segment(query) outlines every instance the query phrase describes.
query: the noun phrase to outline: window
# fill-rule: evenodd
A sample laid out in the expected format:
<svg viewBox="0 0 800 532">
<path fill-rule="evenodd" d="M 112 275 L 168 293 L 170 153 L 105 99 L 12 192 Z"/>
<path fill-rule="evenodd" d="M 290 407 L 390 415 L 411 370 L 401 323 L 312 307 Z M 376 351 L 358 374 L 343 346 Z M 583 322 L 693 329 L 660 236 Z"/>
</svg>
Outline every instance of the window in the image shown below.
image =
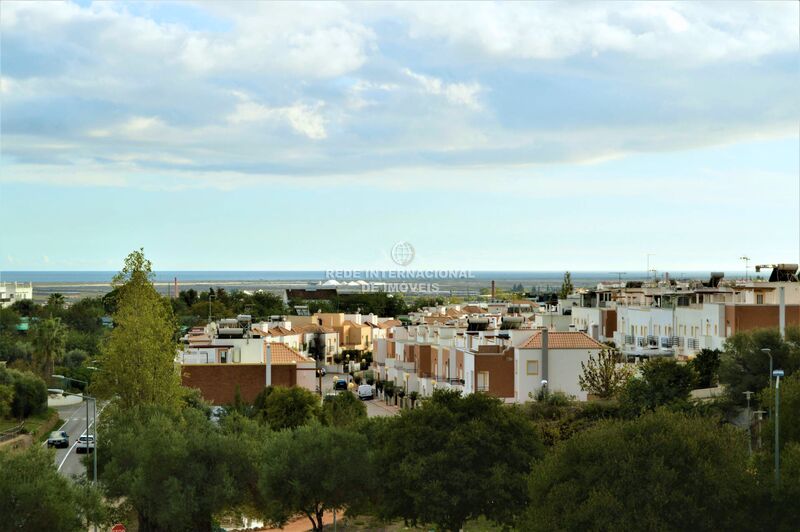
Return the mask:
<svg viewBox="0 0 800 532">
<path fill-rule="evenodd" d="M 539 361 L 537 360 L 530 360 L 528 361 L 527 362 L 527 366 L 526 370 L 528 375 L 538 375 L 539 373 Z"/>
<path fill-rule="evenodd" d="M 482 371 L 477 373 L 477 391 L 481 392 L 482 391 L 489 391 L 489 372 L 485 371 Z"/>
<path fill-rule="evenodd" d="M 764 298 L 763 294 L 758 294 L 756 297 L 756 303 L 759 304 L 763 304 L 764 302 Z"/>
</svg>

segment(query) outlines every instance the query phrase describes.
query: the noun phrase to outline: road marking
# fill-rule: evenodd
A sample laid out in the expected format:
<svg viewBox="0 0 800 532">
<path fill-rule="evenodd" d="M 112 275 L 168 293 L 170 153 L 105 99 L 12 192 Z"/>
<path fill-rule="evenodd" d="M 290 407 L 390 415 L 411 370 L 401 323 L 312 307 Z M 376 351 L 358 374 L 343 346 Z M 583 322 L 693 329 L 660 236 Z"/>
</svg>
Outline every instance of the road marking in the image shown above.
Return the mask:
<svg viewBox="0 0 800 532">
<path fill-rule="evenodd" d="M 76 446 L 79 443 L 77 437 L 75 442 L 68 450 L 64 458 L 59 465 L 57 469 L 59 472 L 66 461 L 69 457 L 72 451 Z M 97 412 L 97 418 L 101 414 L 104 409 L 109 403 L 105 403 Z M 94 425 L 93 421 L 88 424 L 89 430 Z M 84 430 L 82 434 L 86 434 L 86 430 Z"/>
<path fill-rule="evenodd" d="M 73 414 L 84 407 L 81 405 L 72 412 L 66 420 L 56 431 L 61 431 L 68 423 L 74 419 Z M 43 447 L 47 444 L 47 440 L 46 440 L 40 445 Z"/>
</svg>

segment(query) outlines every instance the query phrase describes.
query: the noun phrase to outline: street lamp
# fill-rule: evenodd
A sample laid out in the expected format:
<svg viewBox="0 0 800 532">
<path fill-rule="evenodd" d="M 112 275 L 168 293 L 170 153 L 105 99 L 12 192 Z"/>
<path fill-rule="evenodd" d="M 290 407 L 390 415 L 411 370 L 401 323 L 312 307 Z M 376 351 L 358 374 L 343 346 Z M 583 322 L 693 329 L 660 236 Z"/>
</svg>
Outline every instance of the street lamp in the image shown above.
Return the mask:
<svg viewBox="0 0 800 532">
<path fill-rule="evenodd" d="M 96 428 L 96 398 L 83 394 L 70 393 L 60 389 L 49 388 L 47 392 L 80 397 L 86 401 L 86 408 L 87 412 L 86 423 L 86 434 L 87 438 L 86 443 L 87 454 L 89 447 L 89 431 L 90 427 L 89 420 L 89 399 L 94 403 L 92 425 Z M 96 429 L 94 435 L 93 433 L 94 447 L 92 454 L 93 456 L 93 484 L 96 485 L 97 479 L 97 446 Z M 62 377 L 66 380 L 73 380 L 66 377 Z"/>
<path fill-rule="evenodd" d="M 775 394 L 775 432 L 774 436 L 775 440 L 774 458 L 775 462 L 775 480 L 776 488 L 780 483 L 780 458 L 779 435 L 779 429 L 780 387 L 779 389 L 780 381 L 780 377 L 784 376 L 784 370 L 776 370 L 771 374 L 776 377 Z"/>
</svg>

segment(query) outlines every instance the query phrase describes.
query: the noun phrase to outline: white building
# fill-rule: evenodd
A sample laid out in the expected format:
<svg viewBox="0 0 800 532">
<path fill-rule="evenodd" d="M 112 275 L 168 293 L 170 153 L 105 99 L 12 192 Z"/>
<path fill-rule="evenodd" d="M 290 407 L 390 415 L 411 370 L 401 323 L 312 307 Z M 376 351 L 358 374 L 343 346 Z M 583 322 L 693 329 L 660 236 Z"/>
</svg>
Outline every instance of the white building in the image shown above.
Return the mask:
<svg viewBox="0 0 800 532">
<path fill-rule="evenodd" d="M 12 283 L 0 283 L 0 308 L 6 308 L 12 305 L 17 301 L 33 299 L 33 292 L 32 283 L 21 283 L 16 282 Z"/>
</svg>

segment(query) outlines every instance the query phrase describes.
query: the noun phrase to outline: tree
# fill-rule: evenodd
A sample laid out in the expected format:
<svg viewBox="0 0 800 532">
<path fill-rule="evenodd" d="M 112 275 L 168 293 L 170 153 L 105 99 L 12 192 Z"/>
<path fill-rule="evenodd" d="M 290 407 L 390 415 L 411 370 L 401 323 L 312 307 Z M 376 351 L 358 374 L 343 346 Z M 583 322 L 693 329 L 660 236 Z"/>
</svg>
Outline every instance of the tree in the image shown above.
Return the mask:
<svg viewBox="0 0 800 532">
<path fill-rule="evenodd" d="M 65 303 L 65 299 L 63 294 L 59 293 L 51 293 L 48 297 L 45 307 L 45 311 L 51 315 L 60 313 L 64 309 Z"/>
<path fill-rule="evenodd" d="M 800 373 L 796 373 L 788 377 L 781 379 L 780 388 L 780 443 L 782 448 L 789 443 L 800 443 Z M 774 384 L 772 388 L 764 389 L 761 393 L 761 399 L 762 405 L 774 408 L 775 400 Z M 768 443 L 774 435 L 774 419 L 770 419 L 763 427 L 763 439 Z M 768 447 L 772 449 L 773 445 Z"/>
<path fill-rule="evenodd" d="M 573 292 L 574 288 L 571 279 L 571 274 L 568 270 L 567 272 L 565 272 L 559 294 L 559 298 L 563 299 L 569 296 Z"/>
<path fill-rule="evenodd" d="M 174 362 L 177 346 L 174 340 L 177 327 L 169 302 L 158 294 L 152 283 L 152 267 L 141 249 L 132 253 L 126 258 L 124 269 L 114 278 L 114 286 L 118 290 L 117 309 L 113 317 L 115 325 L 101 351 L 100 361 L 103 371 L 97 374 L 92 387 L 98 395 L 105 396 L 117 395 L 122 407 L 129 407 L 145 403 L 176 404 L 180 396 L 180 377 Z"/>
<path fill-rule="evenodd" d="M 786 341 L 781 338 L 778 329 L 759 329 L 736 333 L 727 340 L 722 354 L 719 374 L 721 382 L 726 384 L 730 397 L 738 404 L 744 404 L 745 400 L 744 392 L 761 390 L 769 385 L 769 356 L 761 349 L 768 348 L 773 359 L 773 367 L 783 369 L 787 377 L 800 367 L 800 327 L 786 327 Z"/>
<path fill-rule="evenodd" d="M 11 402 L 11 414 L 18 419 L 23 419 L 35 414 L 39 414 L 45 412 L 47 408 L 47 386 L 41 378 L 30 372 L 24 372 L 10 369 L 0 366 L 0 385 L 13 387 L 13 394 Z"/>
<path fill-rule="evenodd" d="M 661 411 L 630 421 L 604 421 L 593 428 L 576 435 L 556 448 L 535 466 L 530 477 L 530 505 L 522 528 L 526 530 L 753 530 L 755 523 L 750 521 L 748 501 L 756 487 L 754 476 L 747 470 L 747 448 L 741 432 L 730 426 L 719 426 L 715 420 L 689 417 L 679 414 Z"/>
<path fill-rule="evenodd" d="M 677 406 L 683 406 L 687 404 L 696 378 L 694 371 L 691 367 L 671 359 L 653 359 L 644 363 L 641 367 L 641 378 L 631 378 L 620 391 L 619 398 L 623 411 L 629 416 L 638 415 L 645 411 L 653 410 L 660 406 L 672 405 Z"/>
<path fill-rule="evenodd" d="M 380 516 L 389 519 L 401 518 L 412 524 L 432 524 L 443 530 L 459 530 L 467 520 L 483 516 L 501 526 L 513 526 L 520 512 L 528 503 L 526 484 L 532 461 L 542 456 L 543 448 L 535 433 L 535 429 L 518 408 L 505 405 L 498 399 L 484 394 L 473 394 L 463 397 L 458 393 L 438 390 L 419 408 L 405 410 L 398 416 L 377 424 L 370 433 L 376 474 L 383 481 L 375 497 L 375 512 Z"/>
<path fill-rule="evenodd" d="M 293 429 L 306 424 L 319 417 L 320 410 L 319 399 L 317 395 L 303 388 L 297 387 L 290 387 L 270 386 L 261 391 L 255 399 L 253 405 L 256 418 L 260 421 L 265 422 L 274 430 Z"/>
<path fill-rule="evenodd" d="M 103 450 L 98 455 L 99 475 L 110 496 L 123 498 L 137 514 L 140 532 L 171 531 L 212 531 L 214 514 L 247 498 L 238 476 L 244 474 L 243 469 L 253 467 L 239 451 L 242 435 L 228 436 L 206 418 L 202 410 L 191 408 L 176 409 L 152 404 L 124 408 L 119 404 L 112 404 L 102 418 L 98 433 L 98 447 Z M 256 439 L 247 441 L 247 445 L 259 445 Z"/>
<path fill-rule="evenodd" d="M 259 492 L 259 506 L 270 523 L 281 528 L 295 515 L 304 515 L 309 519 L 315 532 L 323 530 L 323 516 L 325 511 L 346 508 L 368 495 L 365 485 L 366 476 L 362 467 L 356 467 L 353 461 L 365 458 L 368 450 L 366 438 L 360 434 L 340 428 L 323 426 L 315 423 L 292 431 L 285 431 L 278 434 L 270 441 L 260 459 Z"/>
<path fill-rule="evenodd" d="M 717 349 L 702 349 L 691 362 L 691 365 L 694 369 L 698 377 L 698 386 L 701 388 L 708 388 L 716 386 L 718 378 L 718 373 L 720 365 L 720 358 L 721 352 Z"/>
<path fill-rule="evenodd" d="M 326 425 L 340 427 L 349 427 L 367 418 L 367 409 L 363 402 L 351 393 L 340 393 L 334 396 L 326 396 L 323 402 L 321 418 Z"/>
<path fill-rule="evenodd" d="M 66 329 L 59 318 L 47 318 L 37 323 L 33 332 L 34 357 L 33 364 L 36 369 L 42 377 L 47 378 L 54 373 L 55 362 L 60 362 L 63 356 L 65 348 L 65 337 Z"/>
<path fill-rule="evenodd" d="M 99 493 L 88 485 L 75 483 L 58 473 L 55 467 L 52 453 L 36 444 L 28 450 L 14 452 L 0 451 L 0 512 L 2 516 L 2 530 L 12 530 L 70 532 L 86 531 L 89 522 L 102 525 L 104 513 Z"/>
<path fill-rule="evenodd" d="M 608 399 L 614 396 L 632 375 L 633 371 L 628 365 L 618 365 L 619 359 L 617 353 L 609 349 L 603 349 L 598 354 L 597 359 L 591 356 L 586 364 L 581 362 L 582 373 L 579 377 L 579 384 L 582 390 L 597 396 L 602 399 Z"/>
</svg>

